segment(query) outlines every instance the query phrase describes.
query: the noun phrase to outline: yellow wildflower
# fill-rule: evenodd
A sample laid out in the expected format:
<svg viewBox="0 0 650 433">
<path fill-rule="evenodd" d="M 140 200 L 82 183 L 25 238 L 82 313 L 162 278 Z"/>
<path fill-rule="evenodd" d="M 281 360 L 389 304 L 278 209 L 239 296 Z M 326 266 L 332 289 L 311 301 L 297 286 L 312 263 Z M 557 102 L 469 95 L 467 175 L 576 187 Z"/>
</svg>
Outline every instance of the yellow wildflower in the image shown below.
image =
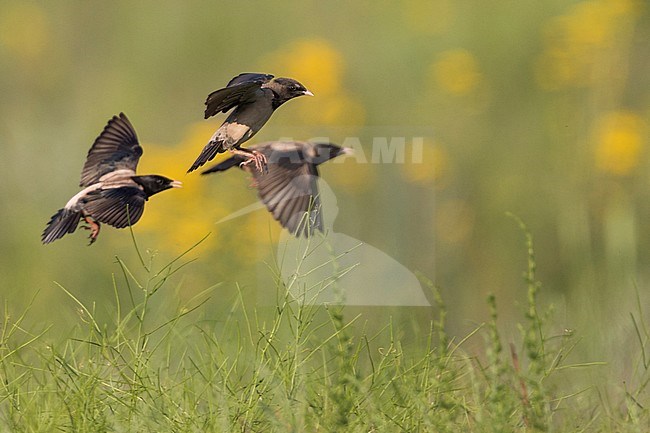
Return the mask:
<svg viewBox="0 0 650 433">
<path fill-rule="evenodd" d="M 605 172 L 617 175 L 626 175 L 631 173 L 638 164 L 644 141 L 645 131 L 645 124 L 639 115 L 631 112 L 621 111 L 605 114 L 598 124 L 595 133 L 596 151 L 595 155 L 597 168 Z"/>
<path fill-rule="evenodd" d="M 160 174 L 183 182 L 183 188 L 158 196 L 148 204 L 143 218 L 136 227 L 140 231 L 153 233 L 166 248 L 180 253 L 211 231 L 212 235 L 203 243 L 202 247 L 212 247 L 217 239 L 215 221 L 229 212 L 229 193 L 224 193 L 218 200 L 212 196 L 210 179 L 203 177 L 198 173 L 185 174 L 194 156 L 198 154 L 214 131 L 215 126 L 205 121 L 192 126 L 187 135 L 178 146 L 174 147 L 151 143 L 143 143 L 144 153 L 138 172 Z M 225 190 L 232 178 L 224 176 L 218 180 Z"/>
<path fill-rule="evenodd" d="M 608 53 L 607 49 L 615 46 L 621 36 L 627 34 L 623 31 L 638 13 L 637 1 L 632 0 L 587 0 L 571 6 L 566 13 L 550 20 L 543 28 L 545 48 L 536 61 L 535 74 L 539 85 L 546 90 L 555 90 L 568 86 L 584 86 L 592 84 L 596 76 L 597 66 L 601 61 L 601 57 Z"/>
<path fill-rule="evenodd" d="M 443 91 L 450 94 L 459 96 L 466 95 L 476 90 L 482 78 L 476 59 L 469 51 L 462 49 L 455 49 L 446 51 L 440 54 L 431 66 L 431 74 L 434 81 Z"/>
</svg>

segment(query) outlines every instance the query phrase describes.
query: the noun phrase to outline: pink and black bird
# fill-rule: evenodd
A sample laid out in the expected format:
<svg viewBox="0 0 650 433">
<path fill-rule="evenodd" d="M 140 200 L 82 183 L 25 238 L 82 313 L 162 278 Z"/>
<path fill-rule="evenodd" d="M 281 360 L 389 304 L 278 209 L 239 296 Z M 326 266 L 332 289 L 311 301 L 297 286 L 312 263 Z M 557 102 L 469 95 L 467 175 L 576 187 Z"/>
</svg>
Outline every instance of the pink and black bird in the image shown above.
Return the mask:
<svg viewBox="0 0 650 433">
<path fill-rule="evenodd" d="M 123 228 L 136 223 L 143 214 L 145 202 L 153 195 L 164 190 L 181 186 L 181 182 L 158 175 L 136 175 L 136 168 L 143 151 L 138 141 L 135 130 L 124 113 L 112 118 L 90 148 L 82 171 L 80 185 L 84 189 L 72 197 L 63 208 L 53 215 L 42 234 L 42 243 L 47 244 L 75 231 L 81 219 L 88 225 L 83 228 L 90 230 L 90 245 L 96 240 L 100 230 L 100 224 L 105 223 L 117 228 Z"/>
<path fill-rule="evenodd" d="M 195 170 L 214 158 L 218 153 L 222 153 L 228 150 L 238 155 L 242 164 L 247 165 L 253 163 L 258 171 L 263 171 L 266 164 L 266 160 L 264 155 L 253 149 L 242 148 L 241 145 L 255 135 L 269 119 L 275 110 L 283 104 L 293 98 L 304 95 L 313 96 L 313 94 L 297 81 L 290 78 L 274 77 L 273 75 L 257 73 L 243 73 L 232 79 L 225 88 L 214 91 L 207 97 L 204 117 L 207 119 L 221 112 L 225 113 L 234 108 L 223 124 L 219 127 L 187 172 Z"/>
<path fill-rule="evenodd" d="M 339 155 L 352 153 L 352 149 L 338 146 L 330 143 L 320 143 L 290 141 L 286 142 L 266 142 L 249 147 L 264 156 L 268 160 L 267 171 L 261 172 L 243 164 L 245 157 L 241 155 L 235 155 L 202 172 L 204 174 L 219 172 L 238 166 L 251 174 L 253 178 L 253 186 L 257 189 L 259 198 L 276 220 L 295 236 L 309 236 L 316 231 L 323 231 L 321 205 L 318 188 L 319 165 Z"/>
</svg>

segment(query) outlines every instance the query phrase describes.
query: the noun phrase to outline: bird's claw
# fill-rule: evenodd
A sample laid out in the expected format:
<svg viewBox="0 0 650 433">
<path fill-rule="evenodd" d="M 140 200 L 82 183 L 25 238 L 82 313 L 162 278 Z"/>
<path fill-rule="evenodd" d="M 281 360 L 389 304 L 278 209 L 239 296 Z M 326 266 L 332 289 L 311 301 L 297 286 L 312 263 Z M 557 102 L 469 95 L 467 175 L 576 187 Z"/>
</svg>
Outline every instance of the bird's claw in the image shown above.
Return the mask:
<svg viewBox="0 0 650 433">
<path fill-rule="evenodd" d="M 245 167 L 252 163 L 254 164 L 256 169 L 261 173 L 268 173 L 268 159 L 264 154 L 257 151 L 251 151 L 251 153 L 247 155 L 248 159 L 244 161 L 240 164 L 240 167 Z"/>
</svg>

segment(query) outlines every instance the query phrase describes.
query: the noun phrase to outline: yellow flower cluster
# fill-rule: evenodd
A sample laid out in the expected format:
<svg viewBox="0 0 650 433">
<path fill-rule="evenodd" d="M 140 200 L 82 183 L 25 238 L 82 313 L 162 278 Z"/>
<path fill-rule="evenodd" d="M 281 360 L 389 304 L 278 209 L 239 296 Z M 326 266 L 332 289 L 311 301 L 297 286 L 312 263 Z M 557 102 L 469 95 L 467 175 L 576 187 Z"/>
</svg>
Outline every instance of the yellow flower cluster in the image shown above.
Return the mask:
<svg viewBox="0 0 650 433">
<path fill-rule="evenodd" d="M 614 46 L 619 38 L 625 34 L 624 30 L 629 27 L 639 12 L 639 8 L 635 0 L 587 0 L 573 5 L 565 14 L 551 20 L 544 28 L 544 49 L 536 63 L 536 78 L 539 85 L 545 90 L 556 90 L 570 86 L 579 87 L 591 85 L 597 77 L 598 65 L 607 48 Z"/>
<path fill-rule="evenodd" d="M 151 143 L 143 143 L 144 155 L 140 162 L 139 173 L 158 173 L 182 181 L 184 186 L 173 194 L 162 194 L 147 204 L 146 215 L 134 229 L 140 231 L 155 233 L 162 242 L 162 247 L 180 253 L 210 232 L 214 232 L 202 246 L 213 246 L 217 238 L 214 228 L 215 216 L 226 214 L 227 210 L 223 208 L 226 200 L 214 200 L 209 197 L 208 184 L 205 178 L 201 179 L 198 174 L 186 175 L 185 170 L 192 161 L 179 161 L 178 155 L 193 155 L 200 151 L 213 132 L 215 126 L 206 122 L 193 125 L 186 136 L 177 147 L 168 146 Z"/>
<path fill-rule="evenodd" d="M 638 166 L 645 138 L 646 128 L 644 121 L 638 114 L 627 111 L 619 112 L 612 112 L 602 116 L 595 129 L 595 135 L 594 139 L 597 146 L 595 152 L 596 166 L 604 172 L 617 175 L 628 175 Z"/>
<path fill-rule="evenodd" d="M 469 51 L 462 49 L 455 49 L 441 52 L 430 66 L 430 73 L 437 86 L 446 93 L 457 96 L 467 95 L 475 91 L 478 87 L 482 79 L 477 60 Z"/>
</svg>

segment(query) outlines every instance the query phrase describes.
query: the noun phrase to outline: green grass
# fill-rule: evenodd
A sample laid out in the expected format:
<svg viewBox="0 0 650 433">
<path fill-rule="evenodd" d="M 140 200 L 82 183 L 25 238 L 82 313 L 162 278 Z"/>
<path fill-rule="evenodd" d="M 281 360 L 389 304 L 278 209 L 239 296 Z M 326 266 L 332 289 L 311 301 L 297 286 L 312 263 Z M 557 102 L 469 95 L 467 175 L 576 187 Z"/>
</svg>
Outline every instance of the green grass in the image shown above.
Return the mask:
<svg viewBox="0 0 650 433">
<path fill-rule="evenodd" d="M 553 320 L 552 309 L 541 309 L 537 299 L 542 286 L 537 280 L 532 238 L 519 220 L 526 237 L 528 263 L 523 282 L 529 293 L 519 324 L 520 334 L 517 341 L 505 342 L 500 333 L 497 299 L 491 295 L 485 304 L 492 318 L 461 340 L 450 337 L 445 330 L 446 308 L 436 286 L 422 278 L 436 301 L 436 318 L 418 344 L 402 345 L 403 331 L 386 316 L 384 329 L 369 336 L 361 316 L 346 318 L 345 307 L 305 305 L 294 300 L 276 272 L 269 276 L 269 285 L 278 291 L 278 305 L 270 314 L 245 303 L 242 293 L 223 317 L 207 318 L 202 306 L 214 292 L 213 287 L 185 301 L 173 285 L 173 276 L 191 266 L 186 254 L 158 267 L 156 255 L 142 256 L 134 240 L 139 261 L 130 265 L 117 258 L 113 285 L 115 298 L 110 322 L 99 323 L 96 305 L 83 305 L 72 292 L 60 285 L 78 311 L 78 325 L 64 338 L 52 335 L 46 319 L 39 330 L 25 329 L 30 310 L 13 318 L 9 304 L 5 306 L 0 343 L 0 423 L 3 431 L 30 432 L 72 431 L 76 432 L 155 431 L 188 432 L 599 432 L 645 431 L 650 423 L 646 398 L 650 364 L 646 346 L 650 334 L 640 310 L 632 314 L 631 330 L 639 340 L 634 386 L 618 393 L 606 391 L 607 384 L 574 388 L 572 378 L 585 368 L 597 368 L 598 362 L 567 363 L 578 341 L 573 332 L 549 337 L 547 329 Z M 468 340 L 483 336 L 479 351 L 465 349 Z"/>
</svg>

